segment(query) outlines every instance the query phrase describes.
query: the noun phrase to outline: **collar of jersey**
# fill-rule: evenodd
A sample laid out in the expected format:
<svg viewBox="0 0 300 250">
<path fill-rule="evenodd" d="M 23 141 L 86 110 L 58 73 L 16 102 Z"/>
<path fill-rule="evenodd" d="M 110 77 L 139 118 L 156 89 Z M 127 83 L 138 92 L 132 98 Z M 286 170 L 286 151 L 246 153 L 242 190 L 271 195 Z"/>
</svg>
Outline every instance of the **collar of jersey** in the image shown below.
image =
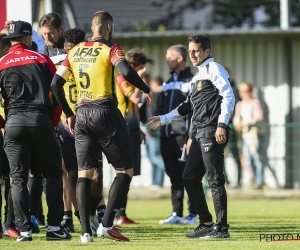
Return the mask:
<svg viewBox="0 0 300 250">
<path fill-rule="evenodd" d="M 212 57 L 210 57 L 204 60 L 204 61 L 200 63 L 201 64 L 197 66 L 198 70 L 199 70 L 204 67 L 211 62 L 215 61 L 214 60 L 214 58 Z"/>
</svg>

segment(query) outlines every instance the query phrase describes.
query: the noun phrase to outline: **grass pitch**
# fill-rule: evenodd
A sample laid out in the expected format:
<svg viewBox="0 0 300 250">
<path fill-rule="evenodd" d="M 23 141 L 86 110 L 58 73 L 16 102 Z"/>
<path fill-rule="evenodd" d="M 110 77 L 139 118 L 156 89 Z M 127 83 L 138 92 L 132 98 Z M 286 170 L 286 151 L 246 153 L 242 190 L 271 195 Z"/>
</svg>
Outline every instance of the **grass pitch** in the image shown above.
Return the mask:
<svg viewBox="0 0 300 250">
<path fill-rule="evenodd" d="M 81 249 L 119 249 L 124 250 L 169 249 L 174 250 L 181 249 L 214 250 L 218 249 L 241 250 L 252 249 L 259 250 L 270 249 L 275 250 L 290 249 L 300 249 L 300 240 L 295 240 L 300 233 L 299 219 L 300 209 L 300 201 L 294 200 L 229 200 L 228 207 L 228 221 L 230 225 L 231 238 L 223 240 L 211 240 L 189 239 L 185 238 L 186 233 L 194 229 L 198 225 L 157 225 L 158 220 L 168 217 L 171 213 L 171 204 L 170 199 L 161 199 L 157 200 L 129 200 L 128 205 L 128 216 L 141 224 L 122 226 L 121 231 L 130 238 L 131 242 L 116 242 L 111 240 L 99 238 L 95 238 L 93 243 L 85 244 L 79 244 L 79 234 L 80 230 L 79 223 L 75 220 L 77 232 L 73 234 L 73 238 L 71 241 L 59 242 L 50 242 L 45 240 L 45 229 L 41 229 L 41 233 L 33 235 L 33 242 L 16 242 L 15 239 L 5 237 L 0 240 L 1 249 L 24 250 L 42 249 L 57 250 L 62 249 L 66 250 Z M 213 216 L 214 212 L 212 205 L 212 200 L 208 201 Z M 289 240 L 279 241 L 279 239 L 291 239 L 293 236 L 294 240 Z"/>
</svg>

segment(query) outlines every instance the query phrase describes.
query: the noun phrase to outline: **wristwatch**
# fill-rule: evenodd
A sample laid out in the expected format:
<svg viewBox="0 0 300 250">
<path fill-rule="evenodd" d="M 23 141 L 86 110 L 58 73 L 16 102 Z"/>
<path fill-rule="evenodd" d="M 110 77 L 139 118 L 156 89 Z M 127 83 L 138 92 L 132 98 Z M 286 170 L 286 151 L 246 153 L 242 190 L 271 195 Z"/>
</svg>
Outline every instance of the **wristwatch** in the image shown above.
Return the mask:
<svg viewBox="0 0 300 250">
<path fill-rule="evenodd" d="M 227 124 L 223 123 L 219 123 L 218 122 L 217 127 L 220 127 L 226 129 L 227 128 Z"/>
</svg>

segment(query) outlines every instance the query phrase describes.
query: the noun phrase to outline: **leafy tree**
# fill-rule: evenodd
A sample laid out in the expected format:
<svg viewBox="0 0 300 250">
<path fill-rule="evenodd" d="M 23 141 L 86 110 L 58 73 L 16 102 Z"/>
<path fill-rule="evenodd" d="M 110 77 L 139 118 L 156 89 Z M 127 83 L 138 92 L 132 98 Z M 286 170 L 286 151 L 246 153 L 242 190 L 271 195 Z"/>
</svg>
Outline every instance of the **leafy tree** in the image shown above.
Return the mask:
<svg viewBox="0 0 300 250">
<path fill-rule="evenodd" d="M 166 16 L 156 22 L 155 23 L 157 27 L 163 24 L 168 30 L 177 29 L 183 29 L 181 19 L 182 21 L 182 16 L 183 10 L 190 9 L 199 9 L 205 6 L 211 0 L 152 0 L 151 5 L 158 8 L 164 9 L 166 13 Z M 175 23 L 175 19 L 179 19 L 179 22 Z"/>
<path fill-rule="evenodd" d="M 152 23 L 150 26 L 152 30 L 157 30 L 158 25 L 163 25 L 167 30 L 178 29 L 182 29 L 180 22 L 174 22 L 182 17 L 183 10 L 190 9 L 201 11 L 201 8 L 208 6 L 212 7 L 211 19 L 207 26 L 212 27 L 220 25 L 226 28 L 238 28 L 244 26 L 253 27 L 256 25 L 261 25 L 267 27 L 279 27 L 280 23 L 280 0 L 202 0 L 152 0 L 151 5 L 165 10 L 166 16 Z M 300 0 L 290 0 L 290 26 L 300 26 Z M 256 17 L 257 11 L 260 9 L 266 13 L 266 19 L 263 21 L 258 21 Z"/>
<path fill-rule="evenodd" d="M 250 27 L 253 27 L 255 24 L 255 20 L 254 11 L 265 1 L 257 0 L 212 0 L 213 9 L 212 14 L 212 22 L 215 24 L 222 24 L 225 28 L 240 27 L 246 24 Z"/>
<path fill-rule="evenodd" d="M 250 27 L 253 27 L 256 23 L 266 27 L 278 27 L 280 24 L 280 0 L 267 0 L 263 1 L 259 0 L 212 0 L 213 10 L 212 14 L 213 18 L 212 21 L 216 24 L 221 24 L 228 28 L 236 27 L 240 27 L 246 24 Z M 290 8 L 290 26 L 300 26 L 300 4 L 299 0 L 289 0 Z M 266 20 L 260 23 L 255 19 L 255 11 L 259 8 L 263 8 L 267 16 Z"/>
</svg>

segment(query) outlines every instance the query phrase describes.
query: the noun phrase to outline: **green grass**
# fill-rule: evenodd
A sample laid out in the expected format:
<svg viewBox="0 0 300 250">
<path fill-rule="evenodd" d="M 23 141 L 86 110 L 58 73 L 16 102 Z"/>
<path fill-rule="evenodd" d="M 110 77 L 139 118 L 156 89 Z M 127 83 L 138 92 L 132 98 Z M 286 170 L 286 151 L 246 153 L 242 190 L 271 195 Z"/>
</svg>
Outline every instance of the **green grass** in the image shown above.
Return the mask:
<svg viewBox="0 0 300 250">
<path fill-rule="evenodd" d="M 134 250 L 141 249 L 170 249 L 172 250 L 181 249 L 213 250 L 218 249 L 240 250 L 251 249 L 259 250 L 270 249 L 274 250 L 277 249 L 300 249 L 300 241 L 294 241 L 272 242 L 260 241 L 259 234 L 291 234 L 295 235 L 300 234 L 299 219 L 300 203 L 296 200 L 229 200 L 228 212 L 228 220 L 230 227 L 231 239 L 221 240 L 211 240 L 189 239 L 185 238 L 185 233 L 193 230 L 196 226 L 184 225 L 157 225 L 158 220 L 166 218 L 171 212 L 171 208 L 170 199 L 162 199 L 158 200 L 129 200 L 128 205 L 128 216 L 141 224 L 122 226 L 122 232 L 130 238 L 131 242 L 117 242 L 106 239 L 99 238 L 95 238 L 93 243 L 87 244 L 79 244 L 79 233 L 73 234 L 73 240 L 64 242 L 49 242 L 45 240 L 45 229 L 42 229 L 40 234 L 35 234 L 32 242 L 26 242 L 18 243 L 13 239 L 6 237 L 0 240 L 0 247 L 5 250 L 12 249 L 16 250 L 20 249 L 52 249 L 56 250 L 61 249 L 99 249 L 103 250 L 108 249 Z M 80 231 L 79 224 L 75 220 L 77 233 Z M 209 205 L 213 214 L 212 204 L 212 200 L 209 200 Z"/>
</svg>

